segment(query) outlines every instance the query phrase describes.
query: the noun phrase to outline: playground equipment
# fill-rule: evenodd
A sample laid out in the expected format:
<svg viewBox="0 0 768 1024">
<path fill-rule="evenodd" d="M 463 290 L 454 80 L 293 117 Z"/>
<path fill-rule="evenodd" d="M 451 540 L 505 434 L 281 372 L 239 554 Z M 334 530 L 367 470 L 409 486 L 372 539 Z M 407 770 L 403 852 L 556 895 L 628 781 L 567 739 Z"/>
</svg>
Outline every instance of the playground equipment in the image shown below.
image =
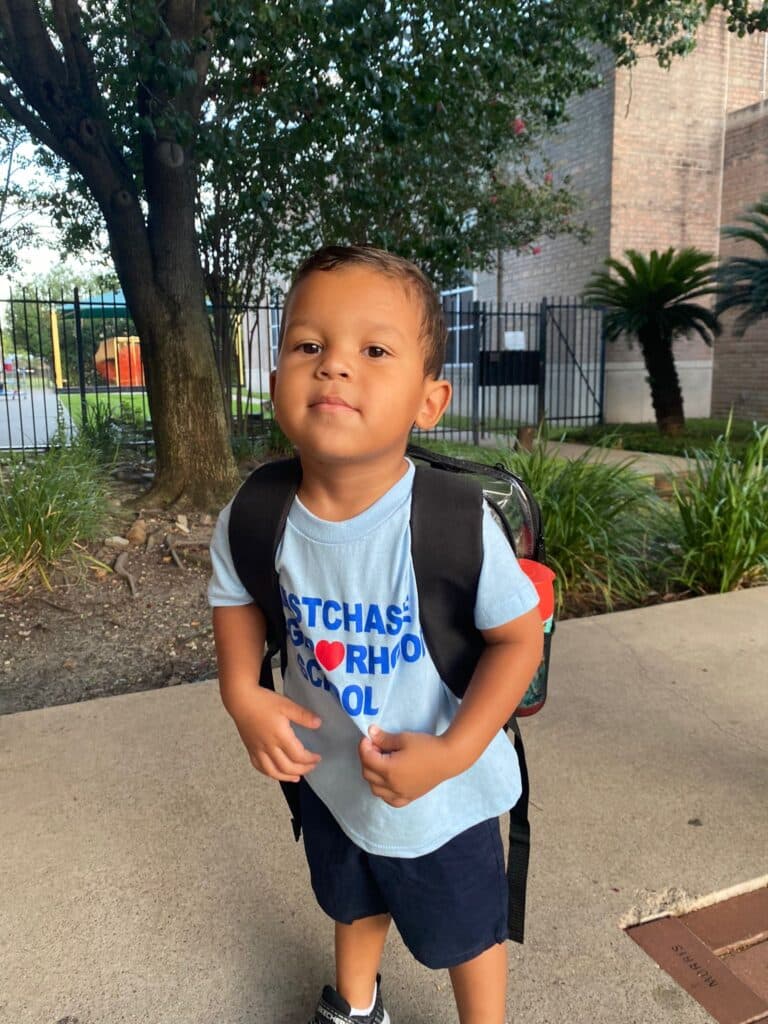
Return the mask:
<svg viewBox="0 0 768 1024">
<path fill-rule="evenodd" d="M 90 344 L 83 344 L 83 321 L 102 321 L 106 324 L 111 322 L 113 330 L 131 329 L 118 321 L 130 321 L 130 314 L 122 291 L 108 292 L 82 300 L 76 287 L 74 303 L 64 303 L 59 308 L 51 308 L 51 343 L 54 381 L 57 389 L 64 388 L 66 368 L 68 375 L 78 373 L 84 389 L 83 364 L 89 353 L 93 351 L 93 364 L 98 375 L 110 385 L 141 388 L 145 386 L 140 353 L 140 341 L 136 335 L 115 335 L 100 342 L 95 352 L 91 346 L 95 343 L 94 332 L 90 333 Z M 79 352 L 77 364 L 67 368 L 63 367 L 60 331 L 67 322 L 73 323 Z M 243 315 L 236 316 L 234 350 L 237 366 L 238 387 L 243 388 L 246 380 L 246 365 L 243 335 Z M 207 302 L 209 314 L 214 308 Z M 106 333 L 103 325 L 100 332 Z"/>
<path fill-rule="evenodd" d="M 106 339 L 100 343 L 94 355 L 94 366 L 99 375 L 109 383 L 121 387 L 144 387 L 144 379 L 140 348 L 140 340 L 138 336 L 116 336 Z"/>
</svg>

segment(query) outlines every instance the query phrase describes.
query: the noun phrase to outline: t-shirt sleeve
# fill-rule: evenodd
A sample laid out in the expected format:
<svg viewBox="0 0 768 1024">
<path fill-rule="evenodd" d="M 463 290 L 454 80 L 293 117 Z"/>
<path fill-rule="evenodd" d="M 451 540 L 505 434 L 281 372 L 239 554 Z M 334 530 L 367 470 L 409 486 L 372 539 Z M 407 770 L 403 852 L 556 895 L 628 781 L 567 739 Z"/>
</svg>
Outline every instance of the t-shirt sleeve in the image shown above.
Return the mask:
<svg viewBox="0 0 768 1024">
<path fill-rule="evenodd" d="M 532 583 L 520 567 L 512 549 L 501 527 L 494 518 L 486 501 L 483 510 L 482 536 L 483 542 L 483 562 L 478 585 L 475 609 L 475 624 L 478 629 L 492 629 L 503 625 L 538 606 L 538 595 Z"/>
<path fill-rule="evenodd" d="M 213 534 L 210 547 L 212 566 L 212 573 L 208 588 L 208 604 L 213 607 L 239 606 L 253 603 L 253 599 L 242 583 L 235 569 L 231 554 L 228 534 L 230 513 L 232 501 L 220 512 Z"/>
</svg>

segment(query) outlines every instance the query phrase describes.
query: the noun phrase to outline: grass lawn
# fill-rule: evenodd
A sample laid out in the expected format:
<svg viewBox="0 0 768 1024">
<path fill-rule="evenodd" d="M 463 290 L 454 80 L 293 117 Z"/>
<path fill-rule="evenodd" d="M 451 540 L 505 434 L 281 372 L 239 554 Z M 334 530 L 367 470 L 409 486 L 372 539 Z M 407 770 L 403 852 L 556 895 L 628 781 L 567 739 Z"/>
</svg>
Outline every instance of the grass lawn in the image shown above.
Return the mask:
<svg viewBox="0 0 768 1024">
<path fill-rule="evenodd" d="M 133 420 L 138 424 L 151 421 L 148 400 L 145 393 L 139 392 L 114 390 L 96 393 L 86 392 L 86 404 L 89 411 L 100 409 L 102 414 L 116 418 Z M 60 402 L 69 413 L 75 425 L 80 426 L 82 421 L 82 405 L 79 393 L 59 394 Z M 268 400 L 268 394 L 253 394 L 249 397 L 242 395 L 242 409 L 244 413 L 260 414 L 262 402 Z M 237 415 L 237 402 L 233 398 L 232 405 L 233 416 Z"/>
<path fill-rule="evenodd" d="M 549 427 L 550 440 L 565 440 L 580 444 L 618 448 L 628 451 L 657 453 L 684 456 L 698 450 L 706 450 L 727 429 L 727 419 L 692 419 L 687 421 L 684 434 L 676 438 L 661 436 L 655 424 L 614 424 L 575 428 Z M 415 438 L 413 442 L 447 455 L 492 464 L 496 459 L 495 448 L 506 448 L 505 439 L 500 435 L 497 447 L 477 447 L 468 442 L 462 442 Z M 754 422 L 746 420 L 734 420 L 731 427 L 731 452 L 740 457 L 754 431 Z"/>
<path fill-rule="evenodd" d="M 684 433 L 678 437 L 670 437 L 660 434 L 655 423 L 633 424 L 616 424 L 577 428 L 551 429 L 550 436 L 558 439 L 564 435 L 566 440 L 578 443 L 622 448 L 629 451 L 650 452 L 684 456 L 691 453 L 696 449 L 706 449 L 720 436 L 724 434 L 727 427 L 727 419 L 688 419 Z M 753 433 L 753 422 L 748 420 L 733 420 L 731 428 L 731 450 L 738 455 L 742 455 L 747 442 Z"/>
<path fill-rule="evenodd" d="M 131 418 L 140 423 L 145 419 L 150 419 L 146 396 L 142 393 L 128 392 L 115 391 L 95 393 L 86 392 L 85 399 L 89 415 L 93 411 L 100 410 L 102 415 L 110 415 L 116 418 Z M 81 397 L 79 393 L 59 393 L 59 400 L 61 404 L 68 412 L 74 424 L 79 427 L 82 422 L 82 408 Z"/>
</svg>

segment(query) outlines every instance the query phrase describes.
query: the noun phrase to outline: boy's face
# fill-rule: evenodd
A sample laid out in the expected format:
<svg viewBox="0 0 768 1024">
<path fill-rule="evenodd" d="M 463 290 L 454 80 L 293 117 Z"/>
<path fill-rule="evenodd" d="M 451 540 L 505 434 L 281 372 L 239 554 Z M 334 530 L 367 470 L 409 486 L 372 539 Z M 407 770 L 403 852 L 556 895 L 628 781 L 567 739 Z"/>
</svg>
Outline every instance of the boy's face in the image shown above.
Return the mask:
<svg viewBox="0 0 768 1024">
<path fill-rule="evenodd" d="M 403 454 L 412 425 L 429 428 L 439 420 L 450 398 L 450 384 L 426 376 L 421 335 L 422 309 L 418 299 L 410 294 L 403 283 L 365 266 L 351 265 L 332 271 L 313 271 L 294 291 L 284 312 L 286 322 L 277 367 L 272 376 L 271 391 L 277 422 L 304 457 L 323 462 L 368 462 Z"/>
</svg>

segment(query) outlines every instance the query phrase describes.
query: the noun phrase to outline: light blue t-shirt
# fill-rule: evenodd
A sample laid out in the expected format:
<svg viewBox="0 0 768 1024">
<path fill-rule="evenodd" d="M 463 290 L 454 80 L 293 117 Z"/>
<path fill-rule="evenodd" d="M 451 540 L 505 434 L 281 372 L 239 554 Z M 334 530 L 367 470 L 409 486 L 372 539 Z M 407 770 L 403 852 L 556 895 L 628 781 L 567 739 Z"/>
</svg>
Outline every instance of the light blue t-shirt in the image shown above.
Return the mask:
<svg viewBox="0 0 768 1024">
<path fill-rule="evenodd" d="M 283 690 L 288 697 L 315 712 L 323 721 L 318 731 L 295 727 L 305 747 L 321 754 L 322 760 L 306 779 L 350 838 L 368 853 L 409 858 L 429 853 L 471 826 L 504 812 L 516 803 L 522 788 L 515 749 L 501 730 L 476 762 L 463 774 L 447 780 L 404 808 L 393 808 L 372 794 L 362 775 L 357 746 L 372 723 L 388 732 L 417 731 L 439 735 L 449 727 L 460 703 L 439 677 L 425 644 L 419 623 L 418 593 L 411 555 L 410 506 L 415 467 L 410 463 L 406 474 L 372 506 L 351 519 L 336 523 L 319 519 L 295 498 L 276 559 L 286 621 L 288 658 Z M 537 593 L 519 566 L 509 544 L 486 505 L 483 522 L 484 557 L 475 606 L 475 625 L 480 629 L 496 628 L 537 606 Z M 211 546 L 213 572 L 208 599 L 213 607 L 252 603 L 233 566 L 228 541 L 229 505 L 220 514 Z"/>
</svg>

